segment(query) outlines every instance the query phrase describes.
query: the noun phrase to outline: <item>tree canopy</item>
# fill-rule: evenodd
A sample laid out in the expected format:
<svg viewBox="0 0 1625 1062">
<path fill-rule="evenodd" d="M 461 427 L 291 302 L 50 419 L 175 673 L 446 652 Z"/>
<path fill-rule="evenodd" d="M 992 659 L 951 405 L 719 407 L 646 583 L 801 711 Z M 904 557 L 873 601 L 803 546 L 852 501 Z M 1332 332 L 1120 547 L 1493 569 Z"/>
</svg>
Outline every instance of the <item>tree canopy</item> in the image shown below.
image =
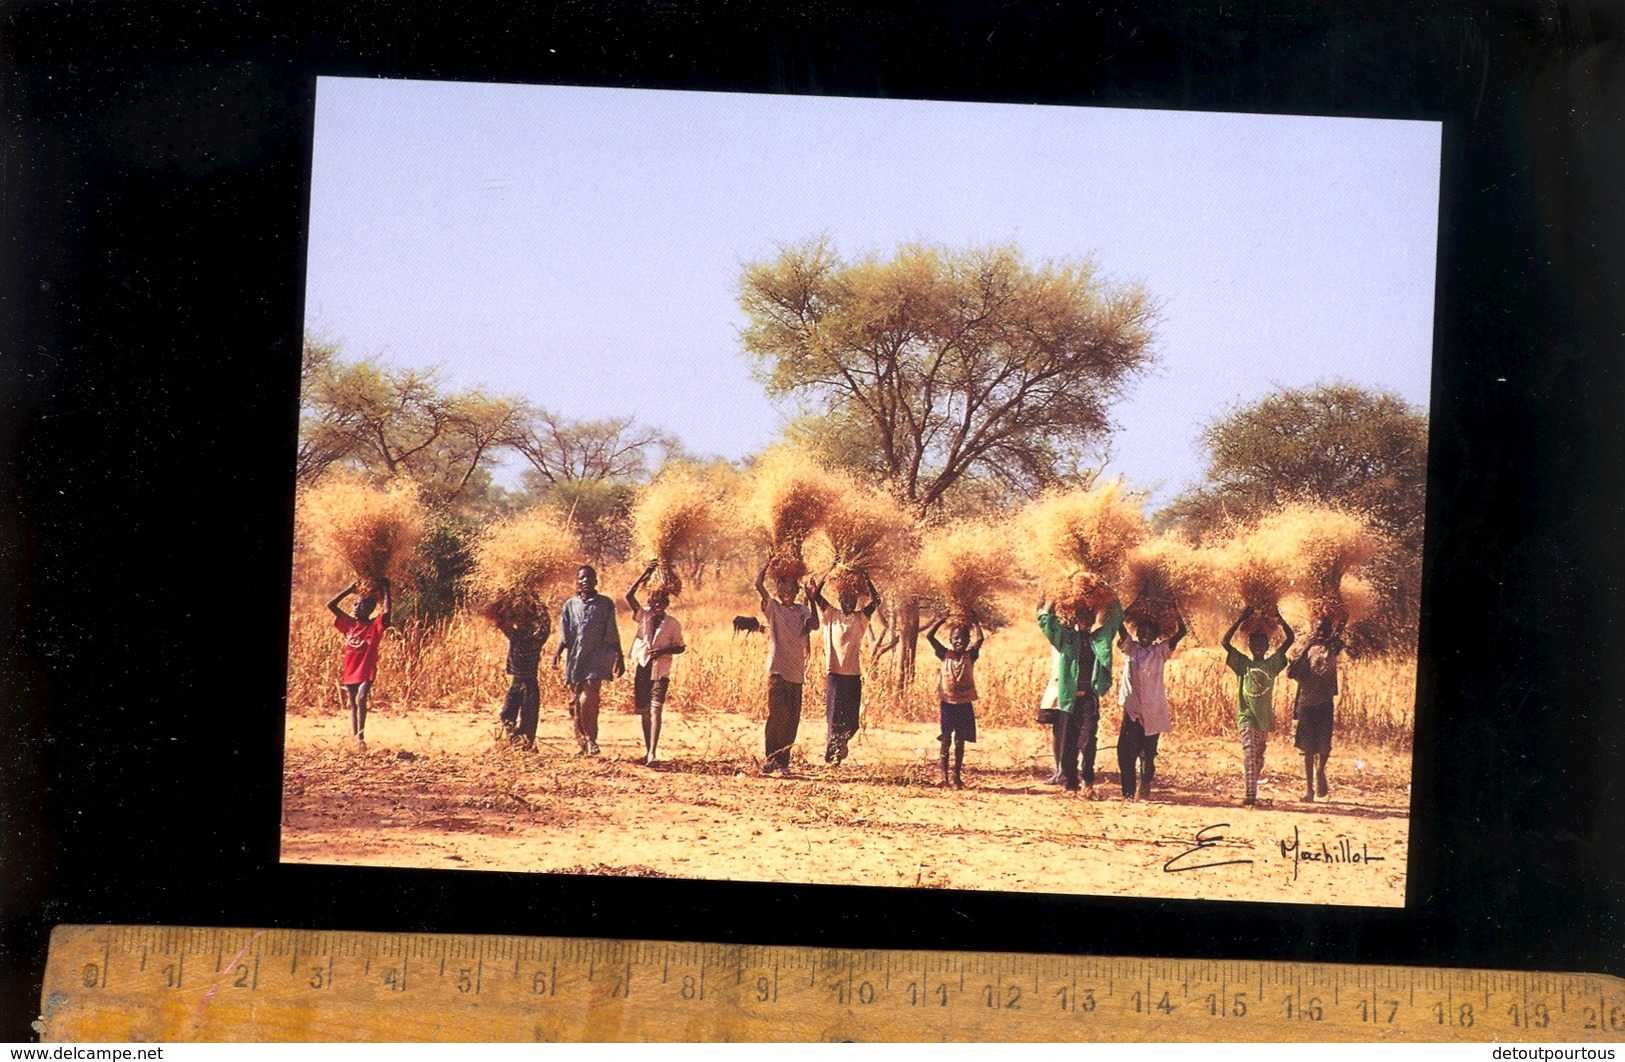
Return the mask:
<svg viewBox="0 0 1625 1062">
<path fill-rule="evenodd" d="M 1414 649 L 1419 610 L 1424 523 L 1428 424 L 1426 414 L 1393 395 L 1339 382 L 1304 389 L 1287 389 L 1251 405 L 1235 408 L 1208 425 L 1201 436 L 1210 456 L 1204 483 L 1180 496 L 1157 516 L 1157 523 L 1182 528 L 1195 537 L 1221 536 L 1232 524 L 1250 522 L 1298 499 L 1355 510 L 1366 515 L 1393 545 L 1371 565 L 1367 575 L 1383 593 L 1385 603 L 1377 622 L 1366 626 L 1365 642 L 1373 647 Z"/>
<path fill-rule="evenodd" d="M 932 508 L 959 481 L 975 474 L 991 478 L 1020 493 L 1031 493 L 1081 471 L 1084 460 L 1106 437 L 1109 407 L 1133 377 L 1151 365 L 1155 307 L 1142 287 L 1102 280 L 1089 261 L 1029 264 L 1014 247 L 957 249 L 907 244 L 889 258 L 841 259 L 826 239 L 785 247 L 774 259 L 746 266 L 740 281 L 740 303 L 748 321 L 742 339 L 770 396 L 796 399 L 814 419 L 803 423 L 828 432 L 837 454 L 867 453 L 870 472 L 893 485 L 920 513 Z"/>
<path fill-rule="evenodd" d="M 1387 534 L 1419 552 L 1426 478 L 1427 416 L 1394 395 L 1334 382 L 1307 389 L 1288 389 L 1250 405 L 1233 409 L 1204 428 L 1202 439 L 1210 455 L 1204 484 L 1179 496 L 1161 516 L 1199 536 L 1224 529 L 1230 522 L 1252 520 L 1291 500 L 1306 499 L 1355 508 L 1370 515 Z"/>
</svg>

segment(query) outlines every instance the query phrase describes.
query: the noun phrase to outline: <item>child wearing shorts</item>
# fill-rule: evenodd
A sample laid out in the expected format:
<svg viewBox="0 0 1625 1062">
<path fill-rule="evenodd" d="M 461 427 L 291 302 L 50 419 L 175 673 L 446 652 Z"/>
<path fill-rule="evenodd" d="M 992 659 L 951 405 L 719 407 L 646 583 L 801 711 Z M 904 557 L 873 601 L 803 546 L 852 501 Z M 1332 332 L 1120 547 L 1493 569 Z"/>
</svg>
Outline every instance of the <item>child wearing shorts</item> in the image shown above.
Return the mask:
<svg viewBox="0 0 1625 1062">
<path fill-rule="evenodd" d="M 1306 782 L 1304 802 L 1312 802 L 1317 794 L 1324 799 L 1328 794 L 1326 764 L 1331 751 L 1335 697 L 1338 693 L 1337 659 L 1345 647 L 1341 637 L 1342 625 L 1334 626 L 1330 617 L 1319 617 L 1304 649 L 1288 666 L 1287 674 L 1297 685 L 1293 715 L 1297 725 L 1294 743 L 1303 756 Z"/>
<path fill-rule="evenodd" d="M 968 623 L 957 623 L 949 629 L 949 646 L 943 646 L 936 636 L 946 619 L 939 617 L 928 630 L 927 638 L 942 666 L 939 688 L 942 785 L 950 785 L 950 746 L 953 753 L 951 784 L 956 788 L 964 788 L 962 777 L 965 742 L 976 742 L 976 724 L 973 703 L 978 697 L 974 676 L 974 669 L 985 635 L 974 615 Z M 974 644 L 970 639 L 971 627 L 975 632 Z"/>
</svg>

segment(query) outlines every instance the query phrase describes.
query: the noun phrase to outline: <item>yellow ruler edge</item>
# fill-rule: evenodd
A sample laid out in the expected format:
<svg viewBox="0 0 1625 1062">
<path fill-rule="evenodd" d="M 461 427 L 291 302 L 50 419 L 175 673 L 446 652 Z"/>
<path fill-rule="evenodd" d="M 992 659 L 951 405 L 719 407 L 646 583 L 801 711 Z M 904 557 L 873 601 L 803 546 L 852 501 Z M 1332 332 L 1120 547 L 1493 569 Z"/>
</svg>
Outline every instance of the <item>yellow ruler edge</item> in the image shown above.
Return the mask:
<svg viewBox="0 0 1625 1062">
<path fill-rule="evenodd" d="M 137 926 L 59 926 L 52 932 L 38 1027 L 42 1040 L 55 1042 L 292 1041 L 1112 1041 L 1584 1042 L 1625 1040 L 1625 979 L 1600 975 L 1229 960 L 1144 959 L 1008 953 L 830 949 L 597 939 Z"/>
</svg>

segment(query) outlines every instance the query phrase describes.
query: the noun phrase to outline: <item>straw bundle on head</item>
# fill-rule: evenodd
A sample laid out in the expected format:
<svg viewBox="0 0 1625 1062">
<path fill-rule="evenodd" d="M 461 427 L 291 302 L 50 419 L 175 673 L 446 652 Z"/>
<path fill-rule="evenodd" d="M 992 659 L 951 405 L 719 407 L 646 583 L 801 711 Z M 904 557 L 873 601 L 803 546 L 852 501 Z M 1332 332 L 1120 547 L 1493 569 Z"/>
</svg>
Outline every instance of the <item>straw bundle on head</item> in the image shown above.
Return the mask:
<svg viewBox="0 0 1625 1062">
<path fill-rule="evenodd" d="M 581 562 L 582 550 L 573 528 L 547 508 L 540 506 L 490 526 L 481 536 L 474 550 L 475 561 L 469 587 L 487 617 L 496 623 L 532 608 L 540 608 L 548 590 L 568 584 Z"/>
<path fill-rule="evenodd" d="M 1122 578 L 1124 564 L 1131 550 L 1147 536 L 1144 517 L 1121 480 L 1111 480 L 1087 490 L 1051 491 L 1029 505 L 1021 516 L 1025 565 L 1059 595 L 1069 586 L 1081 587 L 1073 577 L 1078 572 L 1090 572 L 1106 583 L 1116 583 Z"/>
<path fill-rule="evenodd" d="M 863 572 L 873 577 L 886 574 L 904 565 L 912 546 L 913 518 L 889 492 L 837 477 L 840 489 L 827 510 L 820 531 L 808 548 L 816 548 L 817 563 L 836 566 L 829 583 L 835 593 L 861 593 L 865 588 Z"/>
<path fill-rule="evenodd" d="M 805 453 L 781 448 L 763 455 L 752 468 L 749 508 L 770 550 L 768 573 L 771 578 L 801 578 L 807 571 L 801 550 L 809 535 L 820 525 L 839 492 L 839 485 L 817 461 Z"/>
<path fill-rule="evenodd" d="M 982 524 L 962 523 L 931 531 L 924 533 L 916 564 L 917 573 L 948 611 L 950 618 L 962 621 L 971 615 L 985 613 L 992 608 L 992 594 L 1015 589 L 1016 569 L 1006 530 Z"/>
<path fill-rule="evenodd" d="M 1245 633 L 1273 628 L 1275 614 L 1283 597 L 1293 585 L 1294 556 L 1291 541 L 1253 529 L 1239 534 L 1213 554 L 1218 572 L 1228 592 L 1230 607 L 1244 606 L 1254 611 L 1243 629 Z"/>
<path fill-rule="evenodd" d="M 503 630 L 522 630 L 539 626 L 547 610 L 540 593 L 516 590 L 505 594 L 484 599 L 479 607 L 480 614 L 496 627 Z"/>
<path fill-rule="evenodd" d="M 1337 621 L 1347 619 L 1349 610 L 1341 595 L 1344 577 L 1372 560 L 1381 548 L 1381 538 L 1362 517 L 1345 511 L 1309 504 L 1292 504 L 1259 524 L 1258 534 L 1276 539 L 1292 556 L 1293 591 L 1305 599 L 1313 620 L 1325 616 Z"/>
<path fill-rule="evenodd" d="M 673 596 L 680 594 L 683 586 L 677 563 L 680 553 L 703 542 L 713 531 L 721 502 L 703 478 L 693 469 L 675 467 L 662 472 L 657 479 L 643 490 L 632 513 L 642 554 L 657 561 L 657 569 L 649 585 L 651 590 L 663 590 Z"/>
<path fill-rule="evenodd" d="M 373 595 L 384 582 L 400 580 L 410 566 L 423 533 L 426 518 L 415 486 L 401 480 L 382 490 L 350 474 L 329 475 L 302 497 L 300 505 L 304 522 L 314 531 L 319 548 L 341 559 L 357 576 L 363 595 Z"/>
<path fill-rule="evenodd" d="M 1059 615 L 1070 617 L 1107 609 L 1118 596 L 1111 584 L 1096 572 L 1078 569 L 1060 578 L 1047 580 L 1045 586 L 1047 594 L 1052 600 Z"/>
<path fill-rule="evenodd" d="M 1204 585 L 1211 579 L 1207 557 L 1179 539 L 1164 535 L 1148 539 L 1129 551 L 1122 564 L 1123 574 L 1119 589 L 1126 603 L 1131 605 L 1130 621 L 1153 620 L 1162 633 L 1170 633 L 1177 628 L 1179 615 L 1199 598 Z"/>
</svg>

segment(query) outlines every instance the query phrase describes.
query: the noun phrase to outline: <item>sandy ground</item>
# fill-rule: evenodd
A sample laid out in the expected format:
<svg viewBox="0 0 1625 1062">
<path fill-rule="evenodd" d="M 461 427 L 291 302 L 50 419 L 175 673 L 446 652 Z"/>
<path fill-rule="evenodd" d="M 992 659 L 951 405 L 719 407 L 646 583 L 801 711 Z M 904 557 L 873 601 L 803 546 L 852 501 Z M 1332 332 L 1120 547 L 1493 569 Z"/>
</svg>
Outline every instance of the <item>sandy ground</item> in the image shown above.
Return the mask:
<svg viewBox="0 0 1625 1062">
<path fill-rule="evenodd" d="M 1404 903 L 1409 797 L 1409 754 L 1341 746 L 1332 759 L 1330 798 L 1304 804 L 1301 762 L 1284 731 L 1270 742 L 1259 809 L 1240 807 L 1239 745 L 1225 739 L 1164 736 L 1152 802 L 1122 802 L 1112 733 L 1102 732 L 1095 802 L 1047 786 L 1048 736 L 1038 728 L 985 729 L 966 757 L 965 790 L 940 788 L 935 724 L 898 723 L 865 728 L 841 769 L 809 766 L 803 756 L 823 751 L 823 719 L 804 719 L 792 778 L 764 778 L 756 774 L 762 727 L 744 714 L 668 715 L 657 767 L 640 766 L 642 743 L 637 717 L 605 710 L 601 722 L 602 757 L 577 758 L 567 716 L 545 704 L 536 752 L 497 743 L 492 712 L 472 709 L 371 715 L 365 753 L 353 746 L 345 716 L 291 715 L 287 722 L 282 856 L 290 862 L 632 875 L 1391 906 Z"/>
</svg>

